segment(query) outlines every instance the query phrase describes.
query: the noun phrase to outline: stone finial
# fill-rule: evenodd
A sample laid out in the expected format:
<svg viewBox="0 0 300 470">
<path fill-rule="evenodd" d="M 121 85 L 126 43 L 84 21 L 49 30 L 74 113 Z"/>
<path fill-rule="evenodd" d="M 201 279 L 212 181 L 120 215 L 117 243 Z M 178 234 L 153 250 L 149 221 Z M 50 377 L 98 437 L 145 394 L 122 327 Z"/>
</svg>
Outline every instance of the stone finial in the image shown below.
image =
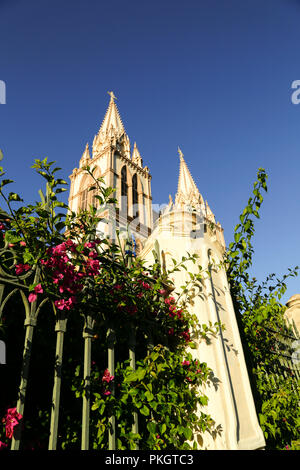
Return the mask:
<svg viewBox="0 0 300 470">
<path fill-rule="evenodd" d="M 137 147 L 136 142 L 134 143 L 134 147 L 132 155 L 132 161 L 137 164 L 141 167 L 143 166 L 143 162 L 139 151 Z"/>
<path fill-rule="evenodd" d="M 87 143 L 84 151 L 80 160 L 79 164 L 80 168 L 86 165 L 90 159 L 90 156 L 89 147 L 88 143 Z"/>
</svg>

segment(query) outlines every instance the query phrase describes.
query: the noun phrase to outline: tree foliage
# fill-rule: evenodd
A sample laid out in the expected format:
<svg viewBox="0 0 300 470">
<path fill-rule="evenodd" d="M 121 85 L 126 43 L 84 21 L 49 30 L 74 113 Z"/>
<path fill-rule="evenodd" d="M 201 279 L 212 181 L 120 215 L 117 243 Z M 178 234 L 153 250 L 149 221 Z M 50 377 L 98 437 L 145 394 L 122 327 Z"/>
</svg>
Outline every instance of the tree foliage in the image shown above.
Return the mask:
<svg viewBox="0 0 300 470">
<path fill-rule="evenodd" d="M 292 370 L 281 365 L 280 359 L 283 354 L 291 356 L 291 348 L 281 346 L 287 338 L 296 339 L 291 327 L 287 325 L 284 315 L 286 308 L 280 301 L 287 288 L 286 279 L 297 275 L 299 268 L 289 269 L 287 274 L 281 280 L 274 274 L 270 274 L 264 282 L 258 283 L 257 279 L 251 277 L 249 272 L 253 262 L 254 249 L 252 244 L 255 231 L 255 219 L 259 218 L 259 210 L 263 201 L 263 193 L 267 191 L 267 175 L 264 169 L 259 169 L 253 189 L 253 195 L 249 198 L 248 203 L 240 216 L 240 221 L 234 230 L 234 241 L 229 245 L 226 255 L 227 272 L 230 288 L 243 342 L 260 424 L 266 437 L 267 448 L 276 449 L 291 449 L 300 448 L 300 410 L 299 405 L 300 387 Z"/>
</svg>

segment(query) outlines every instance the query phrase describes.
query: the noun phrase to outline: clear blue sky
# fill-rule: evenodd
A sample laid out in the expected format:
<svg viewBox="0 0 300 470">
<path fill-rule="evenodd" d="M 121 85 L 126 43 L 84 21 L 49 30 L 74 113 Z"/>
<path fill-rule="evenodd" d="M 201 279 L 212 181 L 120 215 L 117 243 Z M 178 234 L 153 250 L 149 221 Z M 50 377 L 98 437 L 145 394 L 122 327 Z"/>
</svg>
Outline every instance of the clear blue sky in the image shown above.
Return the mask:
<svg viewBox="0 0 300 470">
<path fill-rule="evenodd" d="M 39 180 L 30 169 L 34 159 L 47 157 L 62 166 L 61 176 L 67 179 L 78 162 L 87 141 L 91 143 L 100 126 L 109 101 L 108 90 L 113 90 L 118 99 L 117 104 L 127 132 L 132 142 L 136 141 L 145 163 L 151 170 L 154 203 L 168 203 L 168 195 L 176 193 L 179 164 L 176 147 L 180 146 L 197 185 L 224 228 L 226 243 L 230 242 L 239 215 L 247 201 L 259 167 L 264 167 L 269 175 L 269 190 L 264 202 L 254 241 L 255 253 L 253 274 L 261 281 L 271 271 L 280 276 L 300 262 L 299 234 L 300 126 L 300 106 L 291 102 L 291 83 L 300 78 L 300 0 L 185 0 L 119 1 L 108 2 L 93 0 L 0 0 L 0 80 L 5 81 L 7 89 L 6 104 L 0 106 L 0 145 L 5 155 L 3 163 L 9 176 L 17 182 L 14 189 L 22 193 L 26 203 L 38 198 Z M 300 293 L 300 277 L 290 281 L 285 300 L 295 293 Z"/>
</svg>

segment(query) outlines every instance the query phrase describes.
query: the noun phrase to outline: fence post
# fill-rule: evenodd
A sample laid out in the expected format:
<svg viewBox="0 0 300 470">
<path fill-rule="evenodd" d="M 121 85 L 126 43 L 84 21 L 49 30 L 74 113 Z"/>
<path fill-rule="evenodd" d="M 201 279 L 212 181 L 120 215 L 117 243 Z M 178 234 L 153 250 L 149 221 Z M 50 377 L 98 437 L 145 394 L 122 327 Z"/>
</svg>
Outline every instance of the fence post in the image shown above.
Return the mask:
<svg viewBox="0 0 300 470">
<path fill-rule="evenodd" d="M 17 405 L 16 407 L 18 412 L 23 416 L 24 414 L 24 408 L 27 385 L 29 372 L 30 356 L 31 358 L 32 341 L 35 323 L 34 322 L 25 324 L 26 330 L 24 343 L 23 358 L 21 374 L 21 379 L 19 389 Z M 18 426 L 12 440 L 11 446 L 11 450 L 19 450 L 20 446 L 21 434 L 21 426 Z"/>
<path fill-rule="evenodd" d="M 25 400 L 29 373 L 29 369 L 32 347 L 32 342 L 34 330 L 36 323 L 38 311 L 36 310 L 37 300 L 32 303 L 30 307 L 26 296 L 22 289 L 20 292 L 23 302 L 25 310 L 25 319 L 24 323 L 25 329 L 25 335 L 22 364 L 21 377 L 18 394 L 18 399 L 16 407 L 18 413 L 20 413 L 23 417 L 24 413 Z M 22 426 L 18 426 L 12 439 L 11 450 L 19 450 L 22 430 Z M 38 282 L 40 277 L 40 271 L 37 267 L 35 274 L 34 283 Z"/>
<path fill-rule="evenodd" d="M 50 430 L 49 443 L 48 450 L 56 450 L 57 442 L 57 437 L 59 414 L 60 397 L 61 385 L 61 374 L 63 354 L 63 348 L 64 336 L 66 329 L 67 319 L 62 316 L 57 319 L 55 329 L 57 333 L 56 347 L 55 360 L 55 364 L 54 381 L 52 399 L 52 406 L 51 415 Z"/>
<path fill-rule="evenodd" d="M 108 368 L 111 375 L 115 375 L 115 347 L 114 349 L 115 341 L 115 333 L 113 329 L 109 329 L 108 332 Z M 109 421 L 109 450 L 116 450 L 116 429 L 115 416 L 110 416 Z M 112 383 L 112 394 L 115 395 L 115 390 L 114 381 Z"/>
<path fill-rule="evenodd" d="M 89 430 L 90 408 L 90 387 L 91 365 L 91 352 L 93 332 L 94 321 L 91 316 L 87 315 L 85 318 L 85 322 L 83 331 L 84 345 L 84 392 L 83 396 L 82 419 L 82 429 L 81 450 L 89 450 Z"/>
<path fill-rule="evenodd" d="M 130 365 L 135 372 L 136 368 L 136 356 L 135 352 L 136 342 L 136 336 L 135 331 L 133 325 L 131 325 L 129 341 L 129 351 Z M 132 431 L 134 434 L 138 434 L 138 415 L 137 411 L 134 411 L 133 414 L 134 423 L 133 421 Z M 136 444 L 136 450 L 140 449 L 139 448 L 139 446 L 137 442 Z"/>
</svg>

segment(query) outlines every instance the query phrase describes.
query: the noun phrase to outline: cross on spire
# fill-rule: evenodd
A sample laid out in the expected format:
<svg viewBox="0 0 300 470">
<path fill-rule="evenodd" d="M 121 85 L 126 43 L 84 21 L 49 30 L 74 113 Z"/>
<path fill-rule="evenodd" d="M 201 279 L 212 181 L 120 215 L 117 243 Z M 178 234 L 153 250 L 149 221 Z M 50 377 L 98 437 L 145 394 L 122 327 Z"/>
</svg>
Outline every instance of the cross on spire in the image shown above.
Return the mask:
<svg viewBox="0 0 300 470">
<path fill-rule="evenodd" d="M 117 99 L 113 92 L 114 91 L 108 91 L 107 93 L 110 95 L 111 101 L 114 101 L 114 99 Z"/>
</svg>

